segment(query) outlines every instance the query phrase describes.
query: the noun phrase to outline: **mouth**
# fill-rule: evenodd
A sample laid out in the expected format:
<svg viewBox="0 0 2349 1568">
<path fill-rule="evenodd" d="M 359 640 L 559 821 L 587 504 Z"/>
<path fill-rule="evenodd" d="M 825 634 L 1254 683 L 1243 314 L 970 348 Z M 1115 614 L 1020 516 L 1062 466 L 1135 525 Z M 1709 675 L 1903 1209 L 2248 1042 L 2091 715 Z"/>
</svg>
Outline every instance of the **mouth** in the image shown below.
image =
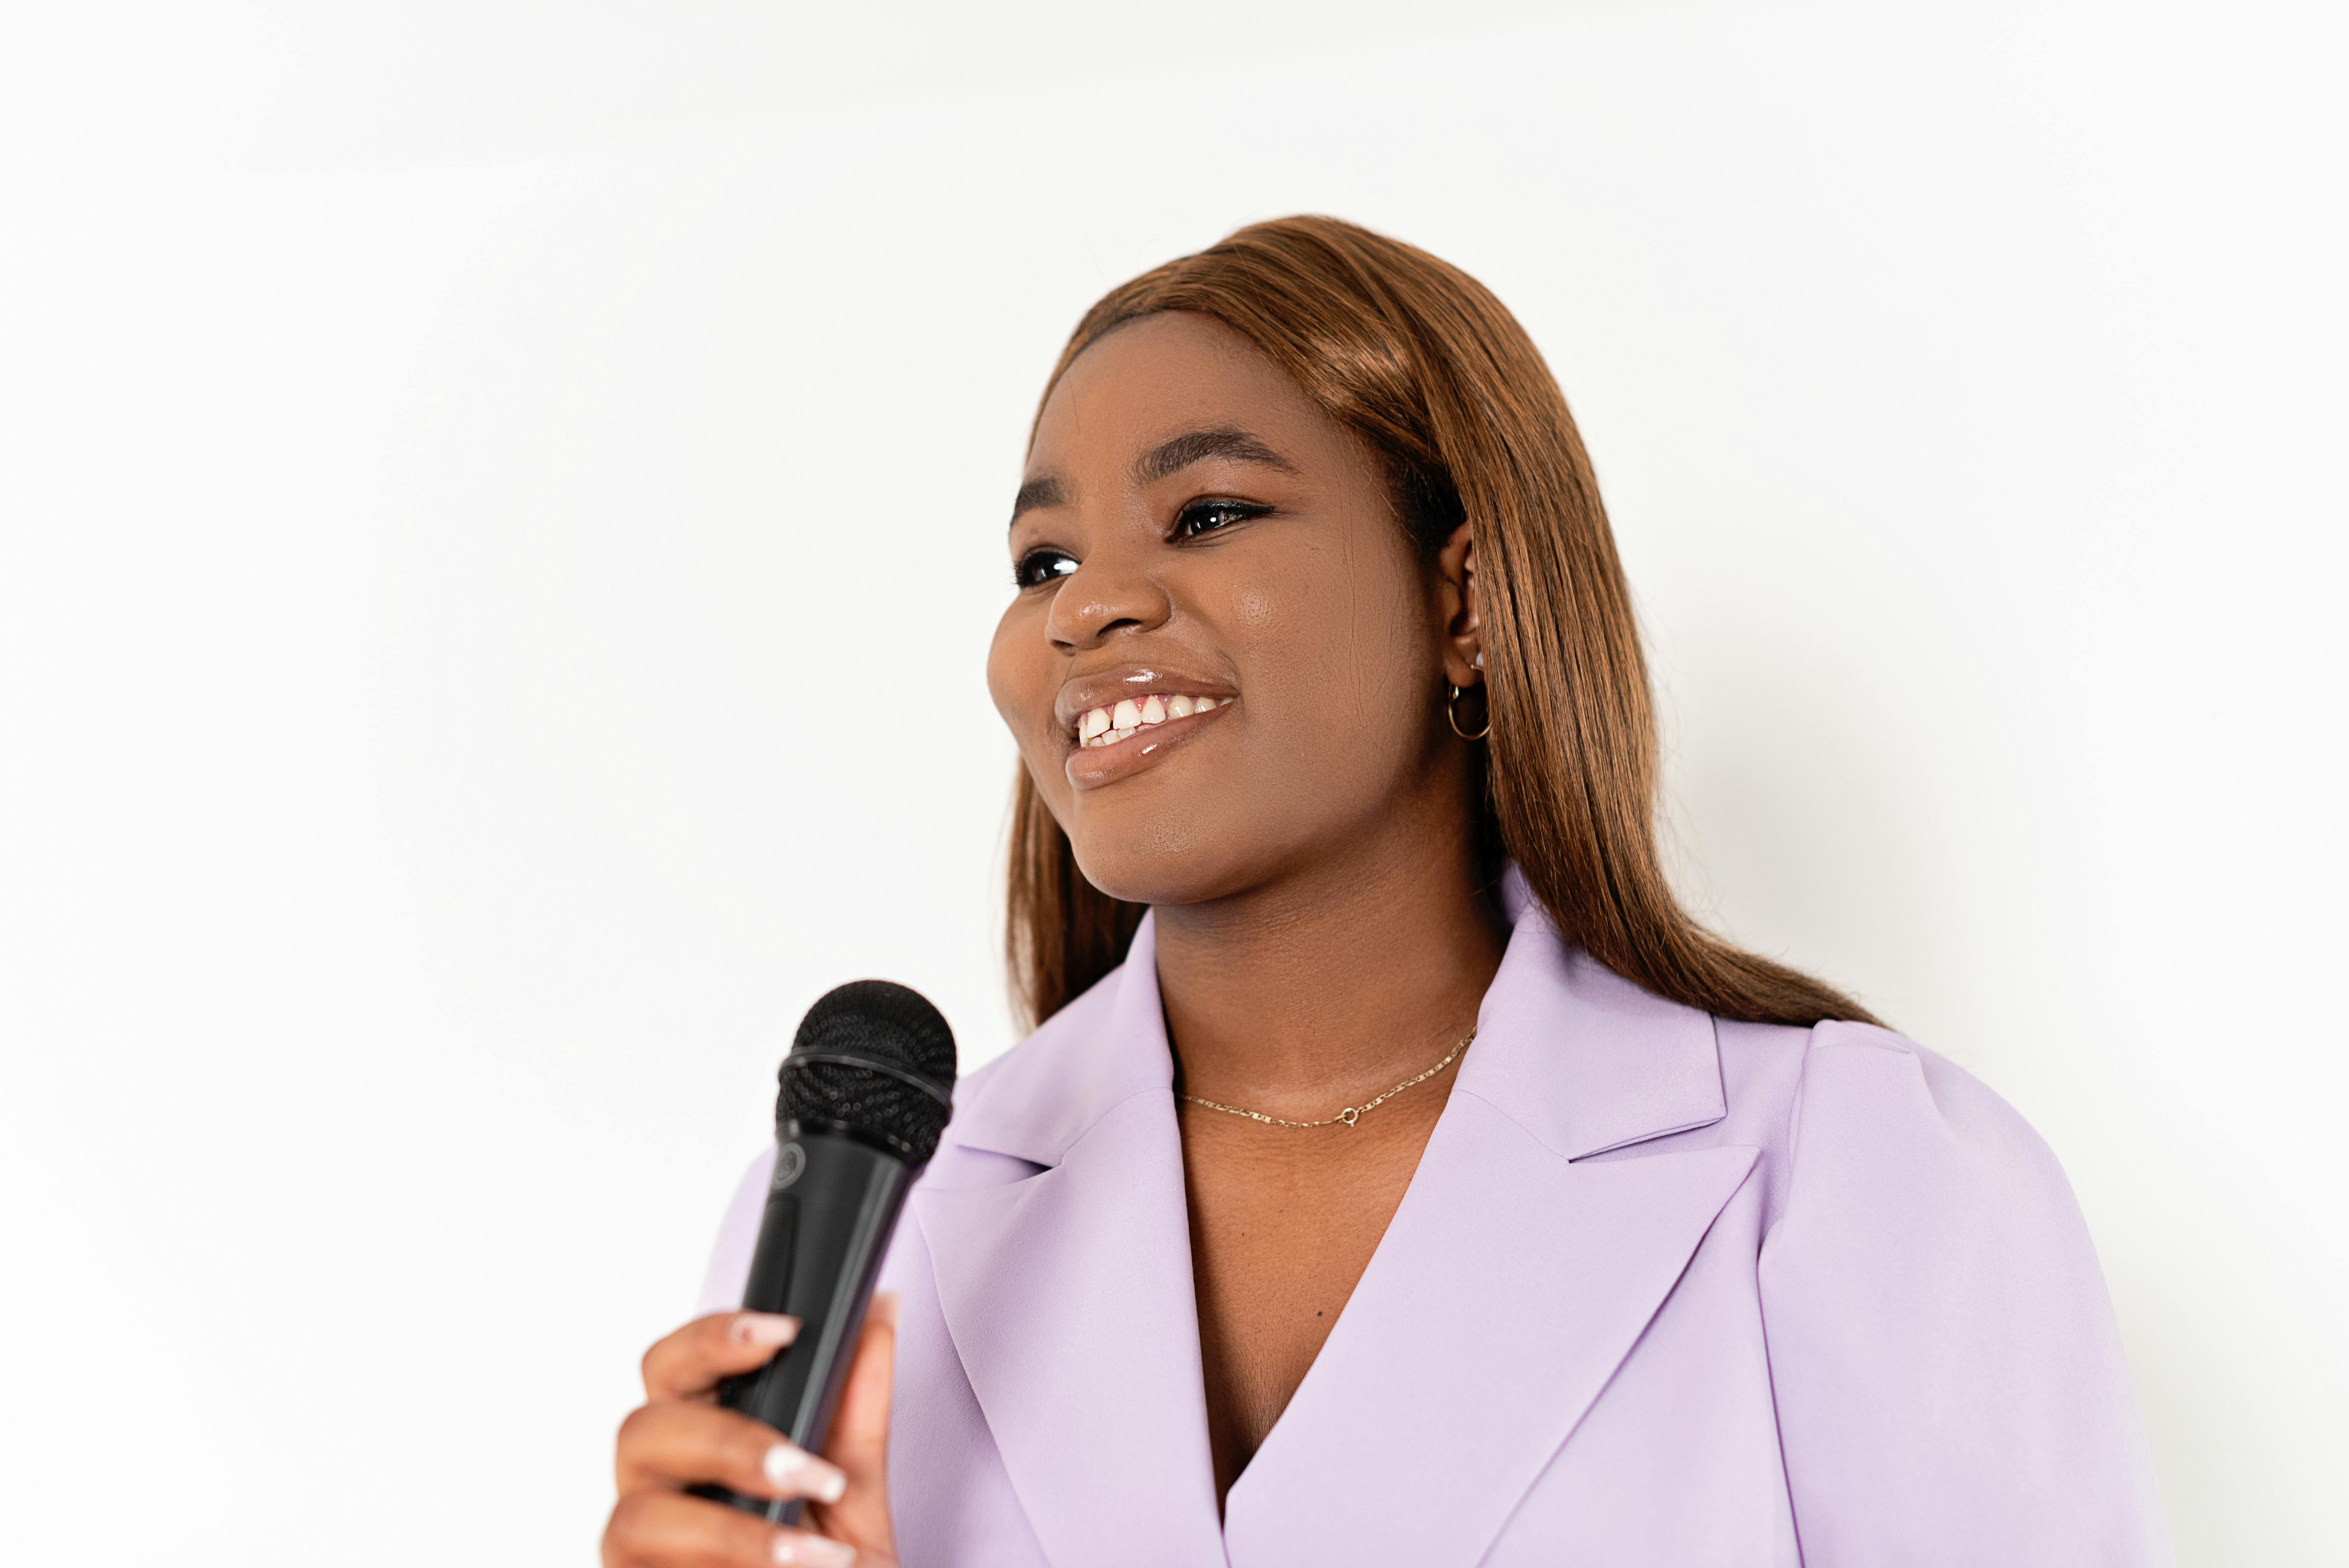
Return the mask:
<svg viewBox="0 0 2349 1568">
<path fill-rule="evenodd" d="M 1188 694 L 1149 692 L 1122 697 L 1113 704 L 1092 707 L 1079 715 L 1071 727 L 1071 738 L 1080 749 L 1098 749 L 1115 746 L 1143 733 L 1213 711 L 1234 699 Z"/>
<path fill-rule="evenodd" d="M 1203 735 L 1229 713 L 1237 698 L 1228 693 L 1201 691 L 1206 681 L 1130 665 L 1123 671 L 1088 677 L 1065 687 L 1060 708 L 1063 737 L 1070 748 L 1064 758 L 1064 772 L 1073 789 L 1087 791 L 1117 782 L 1157 765 Z"/>
</svg>

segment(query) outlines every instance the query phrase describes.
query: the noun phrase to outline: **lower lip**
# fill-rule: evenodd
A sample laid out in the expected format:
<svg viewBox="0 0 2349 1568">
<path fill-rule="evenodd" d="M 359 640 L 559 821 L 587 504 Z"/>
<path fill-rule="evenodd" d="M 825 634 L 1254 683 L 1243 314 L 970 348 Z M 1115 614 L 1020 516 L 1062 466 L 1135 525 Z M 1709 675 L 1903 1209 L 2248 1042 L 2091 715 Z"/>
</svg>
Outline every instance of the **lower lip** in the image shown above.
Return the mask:
<svg viewBox="0 0 2349 1568">
<path fill-rule="evenodd" d="M 1095 789 L 1122 780 L 1152 767 L 1193 740 L 1230 710 L 1233 699 L 1227 698 L 1206 713 L 1168 719 L 1159 725 L 1145 727 L 1126 739 L 1102 748 L 1073 744 L 1063 767 L 1071 785 L 1080 790 Z"/>
</svg>

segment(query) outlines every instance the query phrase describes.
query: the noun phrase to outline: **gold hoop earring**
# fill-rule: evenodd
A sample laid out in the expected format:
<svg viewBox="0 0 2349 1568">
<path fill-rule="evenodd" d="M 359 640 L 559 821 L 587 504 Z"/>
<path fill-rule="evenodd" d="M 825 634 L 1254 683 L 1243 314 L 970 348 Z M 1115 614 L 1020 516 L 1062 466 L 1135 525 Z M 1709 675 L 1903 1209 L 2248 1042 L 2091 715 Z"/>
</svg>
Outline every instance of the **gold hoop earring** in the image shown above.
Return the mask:
<svg viewBox="0 0 2349 1568">
<path fill-rule="evenodd" d="M 1489 694 L 1486 699 L 1487 709 L 1482 728 L 1473 734 L 1462 728 L 1457 718 L 1457 702 L 1464 688 L 1452 685 L 1446 707 L 1447 720 L 1454 734 L 1464 740 L 1475 741 L 1483 739 L 1490 734 L 1491 717 L 1489 710 Z"/>
</svg>

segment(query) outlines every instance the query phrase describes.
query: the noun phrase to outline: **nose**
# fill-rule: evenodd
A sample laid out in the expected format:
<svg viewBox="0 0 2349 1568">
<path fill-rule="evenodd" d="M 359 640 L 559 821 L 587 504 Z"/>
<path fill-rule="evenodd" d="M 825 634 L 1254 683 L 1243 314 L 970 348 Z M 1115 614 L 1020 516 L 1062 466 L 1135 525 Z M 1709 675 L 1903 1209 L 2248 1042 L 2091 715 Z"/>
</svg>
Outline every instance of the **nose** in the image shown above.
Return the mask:
<svg viewBox="0 0 2349 1568">
<path fill-rule="evenodd" d="M 1062 582 L 1053 597 L 1045 629 L 1054 645 L 1070 654 L 1098 647 L 1123 633 L 1152 630 L 1164 624 L 1171 614 L 1171 602 L 1165 591 L 1125 551 L 1113 548 L 1095 551 Z"/>
</svg>

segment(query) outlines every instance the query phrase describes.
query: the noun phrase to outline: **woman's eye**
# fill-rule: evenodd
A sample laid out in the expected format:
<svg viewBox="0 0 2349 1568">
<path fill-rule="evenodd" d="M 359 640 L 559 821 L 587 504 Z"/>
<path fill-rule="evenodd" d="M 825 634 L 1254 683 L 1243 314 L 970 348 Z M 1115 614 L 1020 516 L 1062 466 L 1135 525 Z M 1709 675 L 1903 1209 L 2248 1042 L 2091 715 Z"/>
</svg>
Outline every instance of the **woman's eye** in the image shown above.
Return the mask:
<svg viewBox="0 0 2349 1568">
<path fill-rule="evenodd" d="M 1202 500 L 1187 503 L 1177 515 L 1173 531 L 1176 541 L 1192 538 L 1267 512 L 1270 508 L 1260 504 L 1226 500 Z"/>
<path fill-rule="evenodd" d="M 1065 552 L 1055 549 L 1039 548 L 1029 552 L 1019 558 L 1014 567 L 1015 584 L 1022 589 L 1037 586 L 1070 575 L 1077 569 L 1078 562 Z"/>
</svg>

